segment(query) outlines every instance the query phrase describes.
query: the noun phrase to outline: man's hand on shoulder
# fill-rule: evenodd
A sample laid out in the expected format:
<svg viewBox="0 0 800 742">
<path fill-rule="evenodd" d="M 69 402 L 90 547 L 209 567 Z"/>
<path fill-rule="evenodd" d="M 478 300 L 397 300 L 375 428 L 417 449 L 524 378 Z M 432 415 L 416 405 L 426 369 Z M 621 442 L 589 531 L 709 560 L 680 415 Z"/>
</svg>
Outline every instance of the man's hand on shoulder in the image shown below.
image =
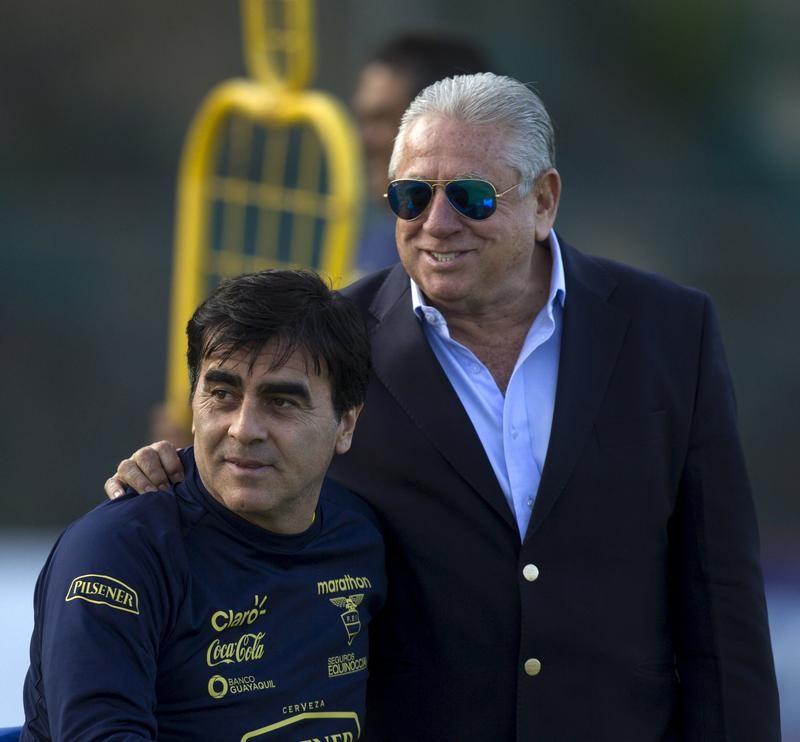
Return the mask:
<svg viewBox="0 0 800 742">
<path fill-rule="evenodd" d="M 157 490 L 166 490 L 173 484 L 184 480 L 184 473 L 182 464 L 178 456 L 176 447 L 170 442 L 163 440 L 139 449 L 132 456 L 121 461 L 117 468 L 116 474 L 107 480 L 104 486 L 106 496 L 110 499 L 115 499 L 125 494 L 125 486 L 130 487 L 138 493 Z"/>
</svg>

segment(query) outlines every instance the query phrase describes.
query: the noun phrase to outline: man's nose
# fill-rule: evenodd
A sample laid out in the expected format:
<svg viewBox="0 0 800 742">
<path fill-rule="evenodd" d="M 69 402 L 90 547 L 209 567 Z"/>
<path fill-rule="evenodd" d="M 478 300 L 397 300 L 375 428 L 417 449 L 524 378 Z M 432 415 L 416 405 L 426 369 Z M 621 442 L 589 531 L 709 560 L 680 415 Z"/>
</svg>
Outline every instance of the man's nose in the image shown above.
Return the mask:
<svg viewBox="0 0 800 742">
<path fill-rule="evenodd" d="M 268 435 L 266 417 L 260 407 L 259 400 L 245 397 L 236 411 L 229 427 L 229 435 L 241 443 L 250 443 L 266 439 Z"/>
<path fill-rule="evenodd" d="M 442 186 L 435 185 L 432 200 L 423 216 L 425 229 L 430 233 L 436 236 L 447 234 L 460 229 L 462 225 L 458 214 L 449 202 Z"/>
</svg>

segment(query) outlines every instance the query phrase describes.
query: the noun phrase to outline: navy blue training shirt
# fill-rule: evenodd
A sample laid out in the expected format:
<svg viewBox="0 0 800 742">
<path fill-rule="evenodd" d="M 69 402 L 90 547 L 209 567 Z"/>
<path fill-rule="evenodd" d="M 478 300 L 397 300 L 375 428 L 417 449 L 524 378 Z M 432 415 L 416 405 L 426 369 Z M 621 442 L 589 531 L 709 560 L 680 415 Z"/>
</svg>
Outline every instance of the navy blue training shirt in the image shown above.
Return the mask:
<svg viewBox="0 0 800 742">
<path fill-rule="evenodd" d="M 230 512 L 208 494 L 200 481 L 190 449 L 182 453 L 187 478 L 170 493 L 151 493 L 105 502 L 67 528 L 56 543 L 37 581 L 30 667 L 24 686 L 25 724 L 21 740 L 265 740 L 303 740 L 317 738 L 357 739 L 363 726 L 367 672 L 368 625 L 385 600 L 384 550 L 380 531 L 368 506 L 351 494 L 327 483 L 323 488 L 313 525 L 303 533 L 288 536 L 270 533 Z"/>
</svg>

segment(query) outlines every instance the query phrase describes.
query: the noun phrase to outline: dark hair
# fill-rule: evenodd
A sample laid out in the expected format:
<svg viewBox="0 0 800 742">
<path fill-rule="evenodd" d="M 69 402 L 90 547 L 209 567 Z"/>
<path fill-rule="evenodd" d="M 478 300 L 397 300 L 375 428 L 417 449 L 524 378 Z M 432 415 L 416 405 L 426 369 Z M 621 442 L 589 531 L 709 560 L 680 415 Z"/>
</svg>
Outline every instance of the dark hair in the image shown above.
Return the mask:
<svg viewBox="0 0 800 742">
<path fill-rule="evenodd" d="M 188 347 L 187 356 L 192 396 L 195 392 L 202 360 L 211 355 L 220 355 L 223 359 L 242 350 L 250 352 L 251 367 L 267 343 L 275 343 L 274 369 L 282 366 L 294 351 L 302 352 L 317 374 L 326 372 L 330 380 L 333 407 L 338 416 L 364 402 L 371 364 L 369 342 L 363 317 L 353 302 L 327 286 L 317 274 L 310 271 L 266 270 L 225 280 L 219 284 L 196 310 L 187 325 Z"/>
<path fill-rule="evenodd" d="M 454 75 L 478 73 L 492 69 L 487 54 L 477 44 L 469 40 L 438 34 L 422 32 L 408 32 L 391 38 L 373 52 L 368 61 L 385 65 L 399 72 L 407 77 L 411 85 L 410 96 L 414 97 L 422 90 L 434 82 Z"/>
</svg>

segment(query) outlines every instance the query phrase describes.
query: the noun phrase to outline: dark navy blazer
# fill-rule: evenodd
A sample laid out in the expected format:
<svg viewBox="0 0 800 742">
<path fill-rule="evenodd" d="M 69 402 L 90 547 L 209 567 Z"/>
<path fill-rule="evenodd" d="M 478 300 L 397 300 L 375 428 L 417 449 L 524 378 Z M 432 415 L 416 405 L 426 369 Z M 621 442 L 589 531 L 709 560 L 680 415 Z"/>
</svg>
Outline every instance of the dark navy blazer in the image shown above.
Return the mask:
<svg viewBox="0 0 800 742">
<path fill-rule="evenodd" d="M 713 307 L 705 294 L 604 259 L 588 257 L 562 242 L 567 290 L 556 401 L 550 443 L 530 525 L 522 545 L 514 519 L 468 417 L 426 341 L 410 303 L 409 279 L 400 265 L 367 277 L 345 290 L 364 310 L 373 343 L 374 372 L 351 452 L 333 460 L 332 477 L 363 496 L 377 510 L 386 534 L 389 599 L 373 628 L 367 724 L 369 740 L 499 740 L 648 742 L 652 740 L 779 740 L 778 700 L 759 559 L 756 519 L 737 430 L 734 395 Z"/>
</svg>

